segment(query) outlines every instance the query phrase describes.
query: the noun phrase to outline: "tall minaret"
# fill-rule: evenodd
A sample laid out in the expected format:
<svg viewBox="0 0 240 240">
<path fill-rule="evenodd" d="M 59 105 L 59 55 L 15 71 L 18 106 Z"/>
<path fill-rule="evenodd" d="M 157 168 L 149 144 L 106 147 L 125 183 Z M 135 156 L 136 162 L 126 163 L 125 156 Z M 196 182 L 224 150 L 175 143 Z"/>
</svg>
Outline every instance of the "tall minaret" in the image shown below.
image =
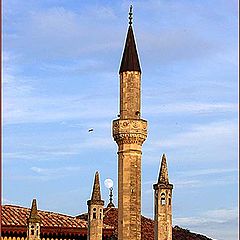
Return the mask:
<svg viewBox="0 0 240 240">
<path fill-rule="evenodd" d="M 142 145 L 147 136 L 147 121 L 140 118 L 141 108 L 141 70 L 134 38 L 132 23 L 132 7 L 131 5 L 129 16 L 129 25 L 121 64 L 119 72 L 120 78 L 120 118 L 113 121 L 113 135 L 114 139 L 118 145 L 118 240 L 141 240 L 141 165 Z"/>
<path fill-rule="evenodd" d="M 165 154 L 163 154 L 161 164 L 161 166 L 157 183 L 153 185 L 154 191 L 155 189 L 154 206 L 155 204 L 154 211 L 154 218 L 155 222 L 154 231 L 154 240 L 172 240 L 172 193 L 173 185 L 169 183 L 167 164 L 167 162 Z"/>
<path fill-rule="evenodd" d="M 41 220 L 39 216 L 38 215 L 37 208 L 37 204 L 36 199 L 33 199 L 32 204 L 30 215 L 27 221 L 28 226 L 27 227 L 27 240 L 40 240 L 40 228 Z"/>
<path fill-rule="evenodd" d="M 92 194 L 91 199 L 87 201 L 88 207 L 88 240 L 102 240 L 103 217 L 103 212 L 104 202 L 101 198 L 100 185 L 99 174 L 100 173 L 96 172 L 94 181 Z"/>
</svg>

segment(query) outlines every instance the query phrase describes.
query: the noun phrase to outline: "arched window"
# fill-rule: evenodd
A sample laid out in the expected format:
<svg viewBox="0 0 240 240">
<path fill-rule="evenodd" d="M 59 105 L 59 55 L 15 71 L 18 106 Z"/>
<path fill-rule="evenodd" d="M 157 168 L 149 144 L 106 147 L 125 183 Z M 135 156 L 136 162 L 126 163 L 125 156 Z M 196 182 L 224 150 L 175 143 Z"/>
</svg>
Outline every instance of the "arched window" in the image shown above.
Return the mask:
<svg viewBox="0 0 240 240">
<path fill-rule="evenodd" d="M 96 208 L 93 208 L 93 219 L 96 219 Z"/>
<path fill-rule="evenodd" d="M 100 212 L 100 221 L 102 218 L 102 214 Z"/>
<path fill-rule="evenodd" d="M 161 205 L 165 205 L 166 204 L 166 200 L 165 195 L 163 192 L 161 195 Z"/>
<path fill-rule="evenodd" d="M 171 194 L 169 194 L 169 198 L 168 199 L 169 205 L 171 205 Z"/>
<path fill-rule="evenodd" d="M 31 235 L 34 235 L 34 230 L 31 230 Z"/>
</svg>

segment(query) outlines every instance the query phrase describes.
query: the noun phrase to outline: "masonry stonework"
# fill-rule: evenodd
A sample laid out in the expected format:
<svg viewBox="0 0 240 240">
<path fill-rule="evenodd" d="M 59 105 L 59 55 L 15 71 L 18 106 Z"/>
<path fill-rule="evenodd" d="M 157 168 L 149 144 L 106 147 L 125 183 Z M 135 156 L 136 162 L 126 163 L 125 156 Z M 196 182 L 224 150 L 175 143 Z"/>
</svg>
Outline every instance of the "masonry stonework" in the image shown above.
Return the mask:
<svg viewBox="0 0 240 240">
<path fill-rule="evenodd" d="M 104 202 L 101 198 L 99 174 L 100 173 L 96 172 L 94 181 L 92 194 L 91 199 L 87 201 L 88 209 L 88 240 L 102 240 L 103 219 L 103 214 Z"/>
<path fill-rule="evenodd" d="M 40 228 L 41 220 L 39 216 L 38 215 L 37 208 L 37 204 L 36 199 L 33 199 L 32 204 L 30 215 L 27 221 L 27 240 L 40 240 Z"/>
<path fill-rule="evenodd" d="M 141 71 L 132 27 L 130 23 L 128 31 L 120 69 L 120 112 L 119 119 L 113 121 L 113 137 L 118 146 L 118 240 L 141 240 L 141 167 L 142 145 L 147 137 L 147 121 L 140 118 L 141 112 Z"/>
<path fill-rule="evenodd" d="M 153 185 L 154 191 L 154 219 L 155 223 L 154 228 L 154 240 L 172 240 L 172 193 L 173 185 L 169 183 L 167 166 L 167 162 L 165 154 L 163 154 L 162 158 L 160 171 L 158 181 L 157 183 Z"/>
</svg>

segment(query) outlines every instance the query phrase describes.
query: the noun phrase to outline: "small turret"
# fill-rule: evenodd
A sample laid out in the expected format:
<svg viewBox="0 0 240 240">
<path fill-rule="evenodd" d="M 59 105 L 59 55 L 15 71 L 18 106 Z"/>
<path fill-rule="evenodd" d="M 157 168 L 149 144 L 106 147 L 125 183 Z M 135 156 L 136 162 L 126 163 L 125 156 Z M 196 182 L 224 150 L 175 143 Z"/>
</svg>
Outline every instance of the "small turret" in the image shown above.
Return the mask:
<svg viewBox="0 0 240 240">
<path fill-rule="evenodd" d="M 37 205 L 36 199 L 33 199 L 32 204 L 30 215 L 27 221 L 28 224 L 27 237 L 28 240 L 40 240 L 40 230 L 41 218 L 38 216 Z"/>
<path fill-rule="evenodd" d="M 167 166 L 167 160 L 165 154 L 163 154 L 161 162 L 160 172 L 159 173 L 158 182 L 155 184 L 153 186 L 155 192 L 154 197 L 154 206 L 155 204 L 154 211 L 154 218 L 155 222 L 154 229 L 154 240 L 172 240 L 172 193 L 173 185 L 169 183 L 168 171 Z"/>
<path fill-rule="evenodd" d="M 102 240 L 103 217 L 103 212 L 104 202 L 101 198 L 99 174 L 100 173 L 96 172 L 94 181 L 92 194 L 91 199 L 87 201 L 88 209 L 88 240 Z"/>
</svg>

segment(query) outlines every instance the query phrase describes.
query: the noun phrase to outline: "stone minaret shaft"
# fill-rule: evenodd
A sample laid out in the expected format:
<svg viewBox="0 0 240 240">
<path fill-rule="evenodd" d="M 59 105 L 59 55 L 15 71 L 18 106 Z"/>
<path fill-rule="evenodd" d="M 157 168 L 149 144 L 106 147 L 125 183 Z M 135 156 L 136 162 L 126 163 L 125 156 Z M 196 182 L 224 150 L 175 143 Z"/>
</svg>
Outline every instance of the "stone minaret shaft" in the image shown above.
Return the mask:
<svg viewBox="0 0 240 240">
<path fill-rule="evenodd" d="M 114 139 L 118 145 L 118 240 L 141 240 L 141 165 L 142 145 L 147 136 L 147 121 L 140 118 L 141 108 L 141 71 L 132 26 L 132 14 L 130 9 L 130 19 L 125 46 L 119 73 L 120 75 L 120 118 L 113 121 L 113 135 Z"/>
<path fill-rule="evenodd" d="M 41 220 L 39 216 L 38 217 L 37 204 L 36 199 L 33 199 L 32 203 L 31 212 L 30 210 L 30 215 L 27 221 L 28 224 L 27 229 L 27 240 L 40 240 L 40 228 Z"/>
<path fill-rule="evenodd" d="M 157 183 L 153 185 L 154 191 L 155 189 L 154 203 L 155 207 L 153 208 L 155 209 L 154 216 L 155 223 L 154 230 L 154 240 L 172 240 L 172 193 L 173 185 L 169 183 L 168 175 L 167 162 L 165 154 L 163 154 L 161 164 L 161 166 Z"/>
<path fill-rule="evenodd" d="M 104 202 L 101 198 L 99 174 L 100 173 L 96 172 L 94 181 L 92 194 L 91 199 L 87 201 L 88 207 L 88 240 L 102 240 L 103 217 L 103 210 Z"/>
</svg>

